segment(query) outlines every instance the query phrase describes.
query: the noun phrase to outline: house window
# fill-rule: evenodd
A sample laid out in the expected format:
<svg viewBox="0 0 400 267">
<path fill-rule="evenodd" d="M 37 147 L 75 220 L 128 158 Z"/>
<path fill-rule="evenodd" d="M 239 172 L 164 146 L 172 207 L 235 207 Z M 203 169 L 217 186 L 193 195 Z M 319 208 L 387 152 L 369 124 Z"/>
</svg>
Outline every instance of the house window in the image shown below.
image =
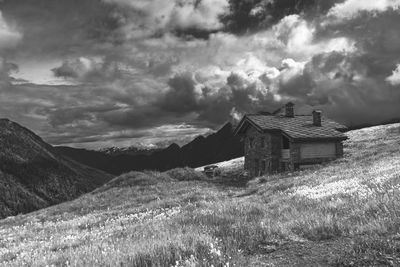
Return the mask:
<svg viewBox="0 0 400 267">
<path fill-rule="evenodd" d="M 250 137 L 252 138 L 249 138 L 249 147 L 252 148 L 254 147 L 254 138 Z"/>
<path fill-rule="evenodd" d="M 261 137 L 261 147 L 264 148 L 265 148 L 265 137 Z"/>
<path fill-rule="evenodd" d="M 282 148 L 285 149 L 290 149 L 289 140 L 287 137 L 283 136 L 282 137 Z"/>
</svg>

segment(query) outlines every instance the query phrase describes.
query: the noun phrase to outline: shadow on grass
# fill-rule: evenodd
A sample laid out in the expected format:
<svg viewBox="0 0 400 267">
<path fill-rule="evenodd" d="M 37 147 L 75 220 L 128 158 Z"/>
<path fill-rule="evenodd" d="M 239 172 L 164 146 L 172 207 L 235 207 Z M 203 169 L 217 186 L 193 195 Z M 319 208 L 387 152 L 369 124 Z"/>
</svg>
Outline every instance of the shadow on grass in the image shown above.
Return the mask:
<svg viewBox="0 0 400 267">
<path fill-rule="evenodd" d="M 389 237 L 376 235 L 377 236 L 362 236 L 354 238 L 353 244 L 350 250 L 346 252 L 344 256 L 336 258 L 334 262 L 334 266 L 400 266 L 400 241 L 398 236 L 393 236 Z"/>
</svg>

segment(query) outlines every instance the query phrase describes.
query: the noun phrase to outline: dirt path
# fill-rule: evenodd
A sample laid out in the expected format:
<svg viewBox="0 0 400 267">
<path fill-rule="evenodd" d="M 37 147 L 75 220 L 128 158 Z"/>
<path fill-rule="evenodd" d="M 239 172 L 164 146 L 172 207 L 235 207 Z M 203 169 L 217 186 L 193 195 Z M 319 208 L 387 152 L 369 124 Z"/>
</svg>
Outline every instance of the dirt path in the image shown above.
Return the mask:
<svg viewBox="0 0 400 267">
<path fill-rule="evenodd" d="M 345 255 L 346 251 L 349 251 L 352 245 L 352 240 L 348 238 L 343 238 L 334 240 L 313 242 L 314 241 L 294 242 L 290 242 L 274 247 L 274 245 L 266 245 L 264 252 L 261 246 L 259 253 L 251 259 L 251 266 L 303 266 L 301 267 L 310 266 L 339 266 L 335 263 L 338 258 Z"/>
</svg>

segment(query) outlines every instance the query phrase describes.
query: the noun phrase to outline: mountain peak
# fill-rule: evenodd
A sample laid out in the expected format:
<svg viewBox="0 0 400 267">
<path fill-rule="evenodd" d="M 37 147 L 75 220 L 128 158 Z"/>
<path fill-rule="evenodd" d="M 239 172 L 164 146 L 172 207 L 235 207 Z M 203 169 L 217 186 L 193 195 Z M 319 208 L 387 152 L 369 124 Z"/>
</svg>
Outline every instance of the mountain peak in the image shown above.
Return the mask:
<svg viewBox="0 0 400 267">
<path fill-rule="evenodd" d="M 220 131 L 222 129 L 232 129 L 233 126 L 231 122 L 227 122 L 221 127 Z"/>
<path fill-rule="evenodd" d="M 173 143 L 166 148 L 168 150 L 179 150 L 180 148 L 180 146 L 178 144 L 174 143 Z"/>
<path fill-rule="evenodd" d="M 228 122 L 224 124 L 215 134 L 220 135 L 227 136 L 231 136 L 233 132 L 233 127 L 232 123 Z"/>
</svg>

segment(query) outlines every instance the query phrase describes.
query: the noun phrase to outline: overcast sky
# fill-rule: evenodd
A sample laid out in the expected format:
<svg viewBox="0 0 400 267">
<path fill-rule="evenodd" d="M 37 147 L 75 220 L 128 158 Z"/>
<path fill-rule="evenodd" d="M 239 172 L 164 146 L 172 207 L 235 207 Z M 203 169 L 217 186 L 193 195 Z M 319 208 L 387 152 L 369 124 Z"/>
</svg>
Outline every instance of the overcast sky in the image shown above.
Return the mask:
<svg viewBox="0 0 400 267">
<path fill-rule="evenodd" d="M 346 124 L 373 123 L 400 117 L 400 0 L 148 0 L 0 0 L 0 117 L 7 117 L 33 130 L 52 144 L 65 144 L 81 147 L 95 148 L 115 145 L 120 146 L 142 143 L 148 145 L 176 141 L 182 143 L 197 135 L 217 129 L 226 121 L 240 118 L 244 113 L 275 109 L 288 101 L 294 101 L 298 107 L 306 105 L 321 109 L 331 118 Z"/>
</svg>

